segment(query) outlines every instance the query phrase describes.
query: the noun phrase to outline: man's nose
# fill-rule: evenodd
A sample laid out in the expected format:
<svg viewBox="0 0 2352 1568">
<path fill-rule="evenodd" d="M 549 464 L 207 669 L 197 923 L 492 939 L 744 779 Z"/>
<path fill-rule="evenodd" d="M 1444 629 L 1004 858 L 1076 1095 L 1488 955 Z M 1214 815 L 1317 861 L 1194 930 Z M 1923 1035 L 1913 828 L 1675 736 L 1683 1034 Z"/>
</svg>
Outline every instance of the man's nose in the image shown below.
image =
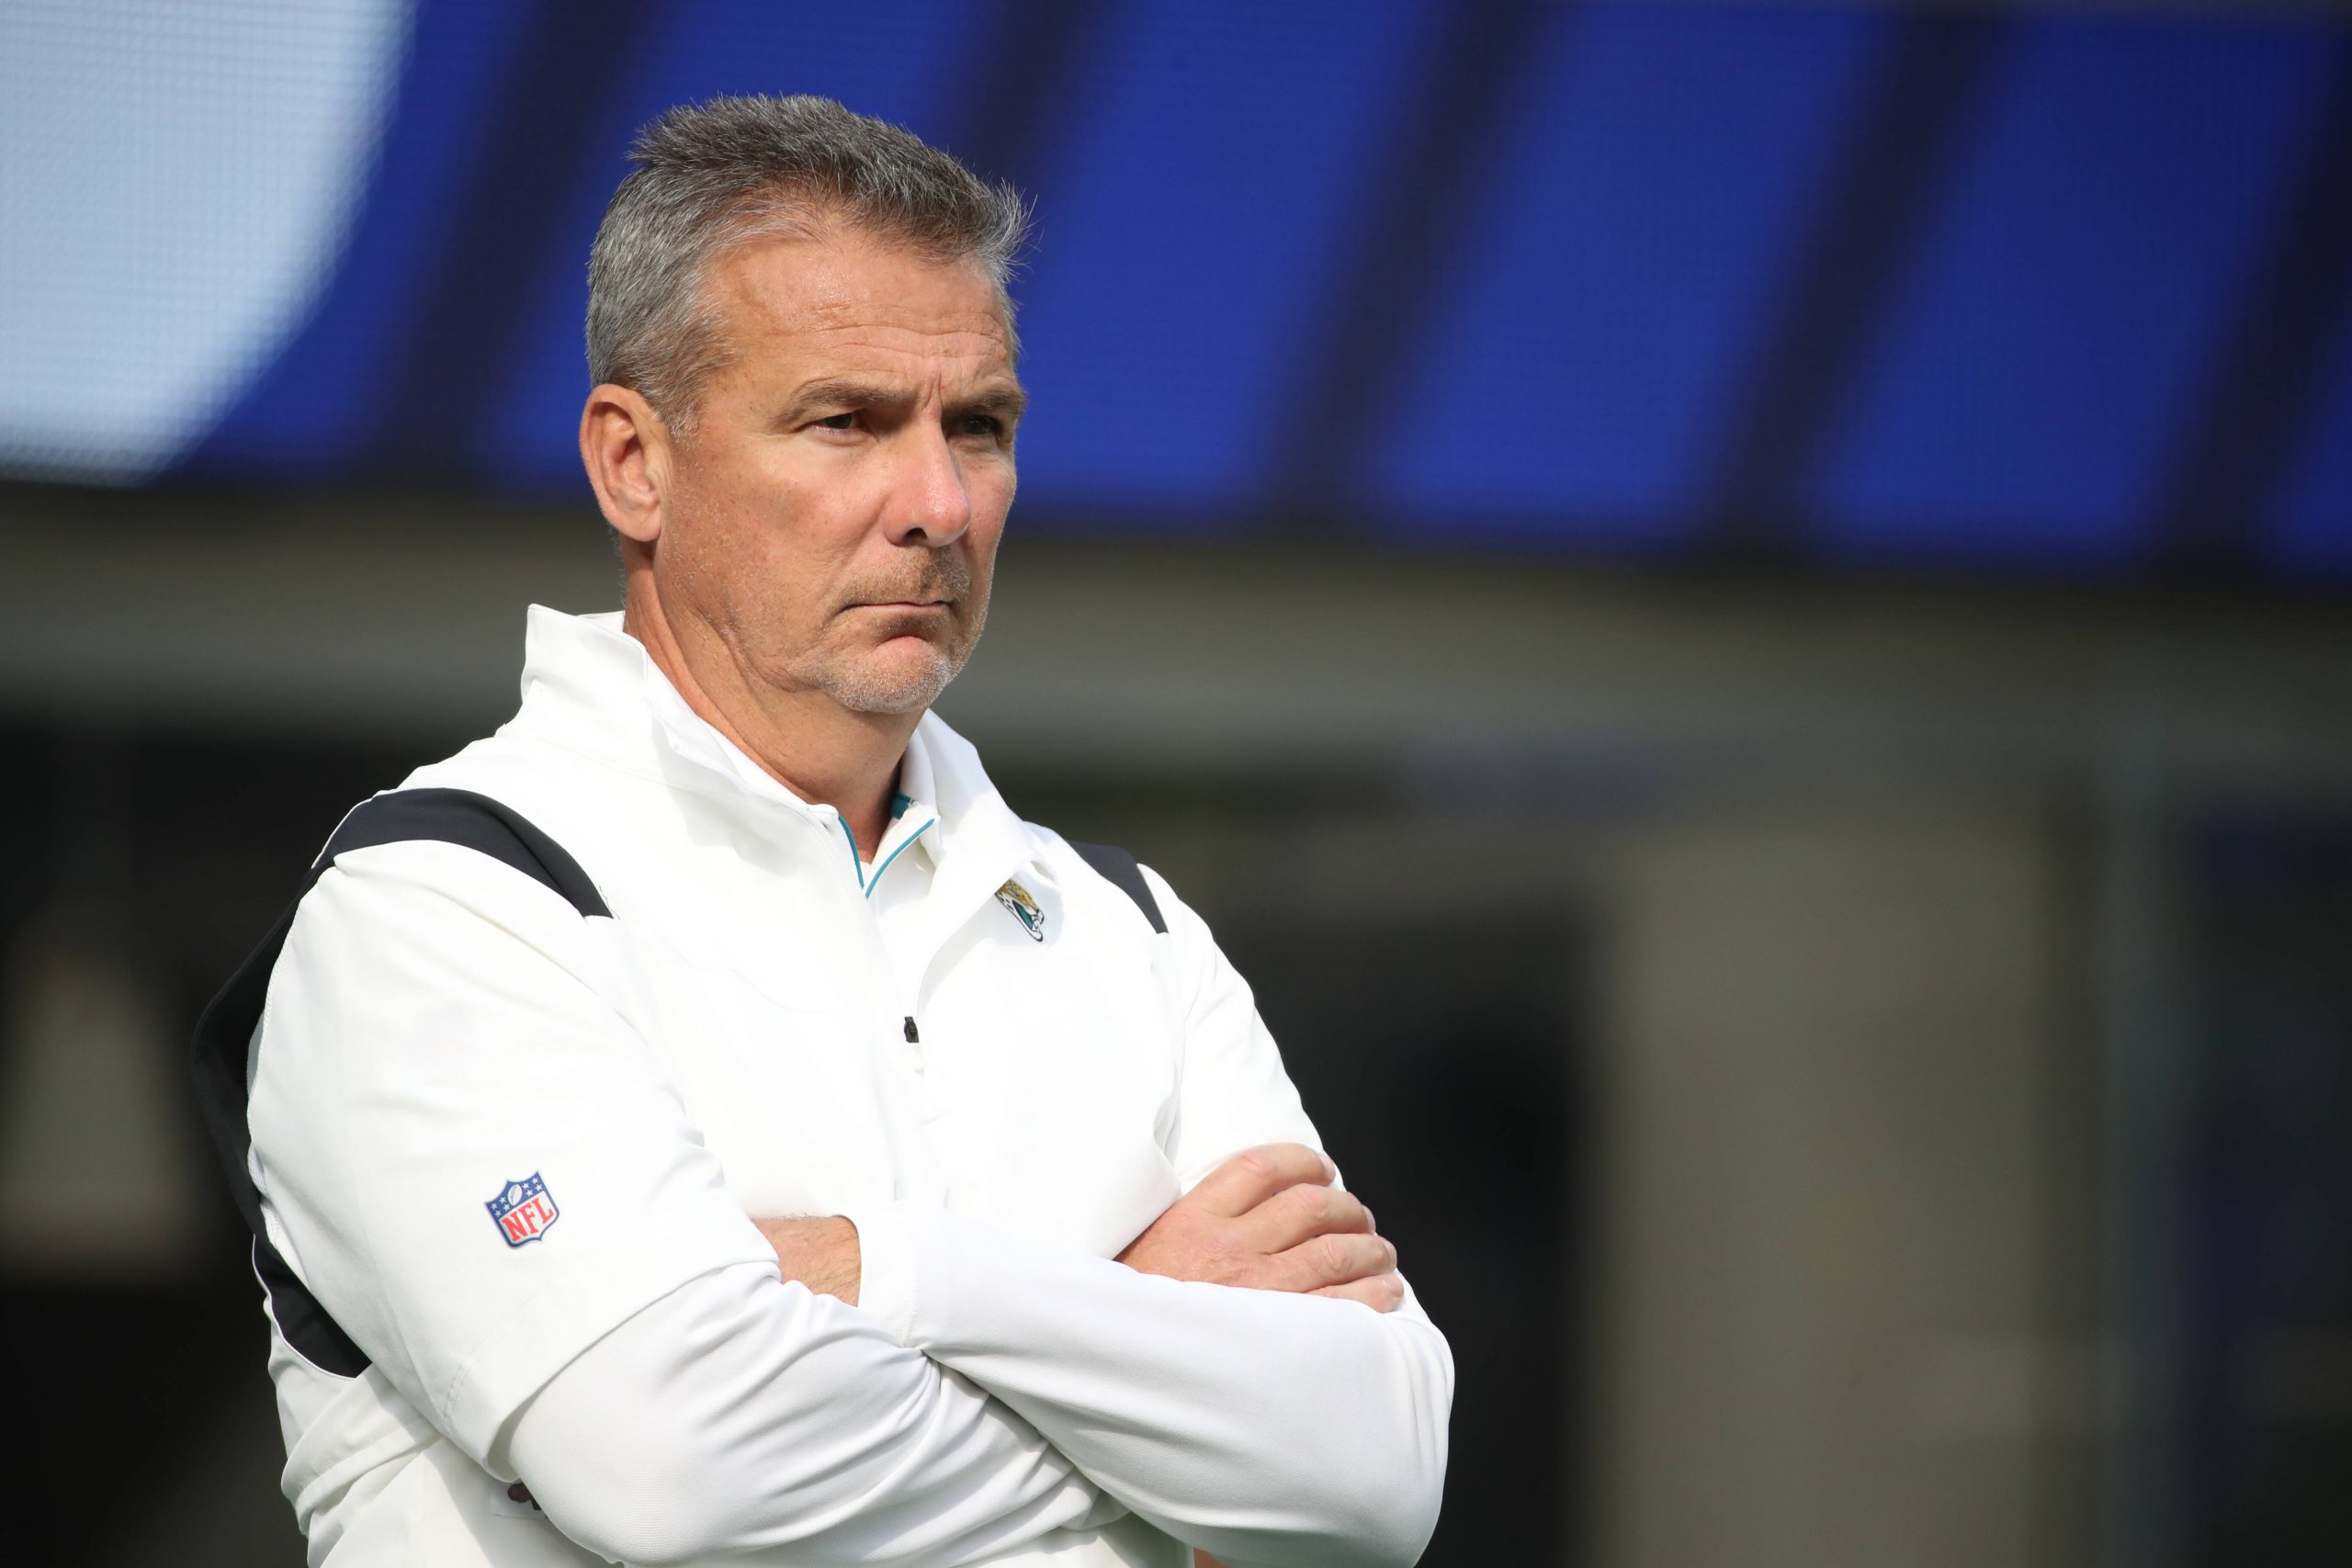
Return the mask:
<svg viewBox="0 0 2352 1568">
<path fill-rule="evenodd" d="M 958 461 L 943 431 L 932 428 L 905 433 L 905 446 L 886 525 L 891 543 L 941 547 L 962 535 L 971 524 L 972 507 Z"/>
</svg>

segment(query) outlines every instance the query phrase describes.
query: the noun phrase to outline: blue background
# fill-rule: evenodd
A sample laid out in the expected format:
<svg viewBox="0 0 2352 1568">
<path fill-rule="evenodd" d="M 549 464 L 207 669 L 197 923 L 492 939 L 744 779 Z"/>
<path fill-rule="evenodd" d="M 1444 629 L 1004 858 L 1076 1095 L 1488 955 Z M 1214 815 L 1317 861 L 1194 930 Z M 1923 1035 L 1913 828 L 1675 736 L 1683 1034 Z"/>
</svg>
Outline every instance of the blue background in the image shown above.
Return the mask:
<svg viewBox="0 0 2352 1568">
<path fill-rule="evenodd" d="M 1202 0 L 985 6 L 887 0 L 842 15 L 708 2 L 623 7 L 424 0 L 379 158 L 345 254 L 300 330 L 163 482 L 406 485 L 584 500 L 571 438 L 583 386 L 584 255 L 634 127 L 666 106 L 721 92 L 814 91 L 910 127 L 1035 194 L 1042 226 L 1020 293 L 1033 414 L 1023 443 L 1023 525 L 1062 532 L 1288 532 L 1623 556 L 2006 571 L 2342 579 L 2352 563 L 2352 28 L 2332 17 L 1941 12 L 1883 7 L 1243 4 Z"/>
</svg>

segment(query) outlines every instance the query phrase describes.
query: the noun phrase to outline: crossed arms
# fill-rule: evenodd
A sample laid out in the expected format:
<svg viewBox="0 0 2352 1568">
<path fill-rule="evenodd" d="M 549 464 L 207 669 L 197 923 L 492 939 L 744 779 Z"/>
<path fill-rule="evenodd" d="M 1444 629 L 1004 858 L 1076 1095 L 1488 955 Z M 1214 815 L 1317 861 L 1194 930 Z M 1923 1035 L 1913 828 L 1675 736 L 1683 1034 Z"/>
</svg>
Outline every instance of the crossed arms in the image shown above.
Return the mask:
<svg viewBox="0 0 2352 1568">
<path fill-rule="evenodd" d="M 1370 1209 L 1334 1184 L 1339 1173 L 1327 1156 L 1304 1145 L 1283 1144 L 1248 1149 L 1227 1160 L 1169 1209 L 1119 1255 L 1117 1261 L 1143 1272 L 1172 1279 L 1358 1301 L 1381 1312 L 1394 1311 L 1406 1298 L 1394 1246 L 1377 1235 Z M 837 1217 L 754 1221 L 777 1253 L 781 1278 L 856 1305 L 860 1271 L 855 1224 Z"/>
<path fill-rule="evenodd" d="M 1410 1563 L 1432 1528 L 1444 1461 L 1451 1357 L 1393 1270 L 1394 1254 L 1311 1148 L 1231 1150 L 1313 1138 L 1271 1043 L 1197 919 L 1164 891 L 1161 905 L 1201 972 L 1193 988 L 1180 1121 L 1213 1170 L 1114 1261 L 1042 1247 L 925 1204 L 879 1203 L 836 1220 L 754 1226 L 742 1215 L 650 1055 L 581 979 L 595 964 L 572 916 L 540 889 L 452 846 L 403 843 L 347 854 L 305 902 L 273 988 L 252 1102 L 255 1147 L 282 1251 L 402 1395 L 493 1475 L 525 1479 L 557 1528 L 600 1555 L 640 1563 L 768 1553 L 799 1563 L 957 1564 L 1006 1551 L 1056 1529 L 1113 1527 L 1130 1513 L 1236 1565 Z M 563 1166 L 567 1251 L 537 1248 L 453 1281 L 446 1260 L 475 1241 L 480 1166 L 513 1145 Z M 491 1050 L 524 1021 L 567 1065 L 559 1104 Z"/>
</svg>

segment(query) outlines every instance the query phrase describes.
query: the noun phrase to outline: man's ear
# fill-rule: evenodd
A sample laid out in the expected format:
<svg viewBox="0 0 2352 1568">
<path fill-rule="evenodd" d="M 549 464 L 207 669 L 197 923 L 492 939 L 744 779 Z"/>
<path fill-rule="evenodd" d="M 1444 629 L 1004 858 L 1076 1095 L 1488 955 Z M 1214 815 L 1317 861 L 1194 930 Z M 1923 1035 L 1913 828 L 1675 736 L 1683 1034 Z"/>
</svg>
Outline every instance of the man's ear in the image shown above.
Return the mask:
<svg viewBox="0 0 2352 1568">
<path fill-rule="evenodd" d="M 664 494 L 673 467 L 669 430 L 649 402 L 636 390 L 607 382 L 592 389 L 583 410 L 578 436 L 583 464 L 605 519 L 624 538 L 650 547 L 662 531 Z"/>
</svg>

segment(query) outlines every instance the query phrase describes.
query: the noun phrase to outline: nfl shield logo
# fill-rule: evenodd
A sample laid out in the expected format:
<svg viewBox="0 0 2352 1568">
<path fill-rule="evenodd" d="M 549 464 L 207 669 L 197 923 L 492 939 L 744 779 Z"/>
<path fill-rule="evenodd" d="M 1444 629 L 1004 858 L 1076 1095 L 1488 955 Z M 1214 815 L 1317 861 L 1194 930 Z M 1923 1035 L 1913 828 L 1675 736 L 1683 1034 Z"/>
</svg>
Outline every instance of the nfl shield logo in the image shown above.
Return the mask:
<svg viewBox="0 0 2352 1568">
<path fill-rule="evenodd" d="M 511 1248 L 539 1239 L 560 1216 L 560 1211 L 541 1175 L 536 1172 L 525 1179 L 509 1182 L 501 1193 L 484 1205 Z"/>
</svg>

